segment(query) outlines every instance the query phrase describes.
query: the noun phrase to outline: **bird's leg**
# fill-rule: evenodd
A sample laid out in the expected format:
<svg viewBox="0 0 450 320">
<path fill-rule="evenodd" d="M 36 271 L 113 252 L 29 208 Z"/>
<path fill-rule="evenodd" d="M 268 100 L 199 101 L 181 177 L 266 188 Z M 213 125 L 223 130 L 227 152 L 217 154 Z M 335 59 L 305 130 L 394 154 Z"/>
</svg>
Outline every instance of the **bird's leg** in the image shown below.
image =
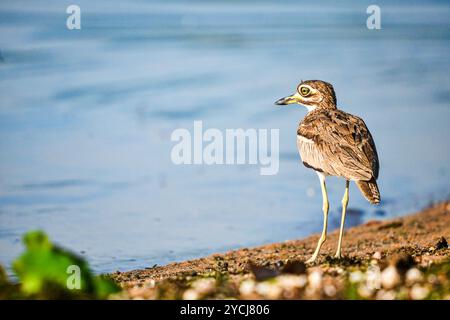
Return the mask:
<svg viewBox="0 0 450 320">
<path fill-rule="evenodd" d="M 315 252 L 314 252 L 312 257 L 305 262 L 310 263 L 311 263 L 315 261 L 323 244 L 326 240 L 327 227 L 328 215 L 329 205 L 326 187 L 325 181 L 325 177 L 323 174 L 319 174 L 319 178 L 321 183 L 321 187 L 323 199 L 323 212 L 324 216 L 323 229 L 322 233 L 317 245 Z"/>
<path fill-rule="evenodd" d="M 346 211 L 349 200 L 349 182 L 347 179 L 346 184 L 346 186 L 344 194 L 342 201 L 342 213 L 340 229 L 338 245 L 337 250 L 335 256 L 335 258 L 341 258 L 341 247 L 343 235 L 344 226 L 345 222 Z"/>
</svg>

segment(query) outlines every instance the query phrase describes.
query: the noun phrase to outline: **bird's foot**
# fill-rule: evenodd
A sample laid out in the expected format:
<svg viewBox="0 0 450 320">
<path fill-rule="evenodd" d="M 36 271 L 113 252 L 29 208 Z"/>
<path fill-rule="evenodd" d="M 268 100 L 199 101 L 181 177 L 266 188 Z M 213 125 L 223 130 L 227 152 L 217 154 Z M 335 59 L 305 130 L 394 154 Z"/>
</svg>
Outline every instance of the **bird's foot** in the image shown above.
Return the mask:
<svg viewBox="0 0 450 320">
<path fill-rule="evenodd" d="M 336 254 L 334 256 L 335 259 L 339 259 L 339 260 L 343 258 L 343 257 L 340 252 L 336 252 Z"/>
<path fill-rule="evenodd" d="M 311 264 L 315 262 L 317 257 L 318 256 L 314 255 L 312 257 L 308 259 L 305 263 L 307 264 Z"/>
</svg>

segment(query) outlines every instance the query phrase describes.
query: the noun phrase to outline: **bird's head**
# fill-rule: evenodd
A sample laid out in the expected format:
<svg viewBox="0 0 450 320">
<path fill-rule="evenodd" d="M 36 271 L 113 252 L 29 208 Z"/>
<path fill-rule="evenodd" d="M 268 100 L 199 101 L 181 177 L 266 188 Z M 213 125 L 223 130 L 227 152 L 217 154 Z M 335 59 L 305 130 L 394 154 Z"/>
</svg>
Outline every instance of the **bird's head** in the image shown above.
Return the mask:
<svg viewBox="0 0 450 320">
<path fill-rule="evenodd" d="M 294 94 L 280 99 L 275 102 L 276 105 L 299 104 L 305 106 L 309 112 L 317 108 L 332 109 L 336 109 L 336 99 L 335 92 L 332 85 L 326 82 L 319 80 L 306 80 L 308 81 L 303 81 L 297 86 L 297 90 Z"/>
</svg>

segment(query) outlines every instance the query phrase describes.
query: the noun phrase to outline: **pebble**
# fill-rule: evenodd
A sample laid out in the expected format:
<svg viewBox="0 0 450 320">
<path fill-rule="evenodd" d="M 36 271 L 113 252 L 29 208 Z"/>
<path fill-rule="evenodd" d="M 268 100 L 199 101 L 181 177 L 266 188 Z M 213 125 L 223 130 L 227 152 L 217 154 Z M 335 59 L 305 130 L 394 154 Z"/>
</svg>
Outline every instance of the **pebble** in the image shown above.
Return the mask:
<svg viewBox="0 0 450 320">
<path fill-rule="evenodd" d="M 379 290 L 376 296 L 377 300 L 394 300 L 395 298 L 395 291 L 387 290 Z"/>
<path fill-rule="evenodd" d="M 301 276 L 293 275 L 281 275 L 277 277 L 277 282 L 279 286 L 286 290 L 291 290 L 297 288 L 302 288 L 306 285 L 308 281 L 305 275 L 299 275 Z"/>
<path fill-rule="evenodd" d="M 411 289 L 410 293 L 411 299 L 417 300 L 421 300 L 426 298 L 427 297 L 429 293 L 429 289 L 420 285 L 416 284 Z"/>
<path fill-rule="evenodd" d="M 183 294 L 183 299 L 186 300 L 198 300 L 200 297 L 199 293 L 196 290 L 192 289 L 187 289 Z"/>
<path fill-rule="evenodd" d="M 419 269 L 415 268 L 411 268 L 411 269 L 407 271 L 405 278 L 408 285 L 412 285 L 423 280 L 423 276 L 421 271 Z"/>
<path fill-rule="evenodd" d="M 144 287 L 147 288 L 154 288 L 156 285 L 156 281 L 153 279 L 148 279 L 150 280 L 146 280 L 144 283 Z"/>
<path fill-rule="evenodd" d="M 367 287 L 373 290 L 377 290 L 381 288 L 381 275 L 380 268 L 377 266 L 370 266 L 366 274 L 366 283 Z"/>
<path fill-rule="evenodd" d="M 208 294 L 215 290 L 216 282 L 216 280 L 211 278 L 204 278 L 206 279 L 201 279 L 197 280 L 193 283 L 192 284 L 192 288 L 196 290 L 199 294 L 204 295 Z"/>
<path fill-rule="evenodd" d="M 257 284 L 255 290 L 258 294 L 267 298 L 272 299 L 278 299 L 282 293 L 282 289 L 278 286 L 272 283 L 266 281 Z"/>
<path fill-rule="evenodd" d="M 324 286 L 324 290 L 323 288 L 325 294 L 329 297 L 333 297 L 335 296 L 337 291 L 335 286 L 331 284 L 328 284 Z"/>
<path fill-rule="evenodd" d="M 382 257 L 381 252 L 378 251 L 374 253 L 372 257 L 373 259 L 380 260 Z"/>
<path fill-rule="evenodd" d="M 315 269 L 309 274 L 308 278 L 309 286 L 313 291 L 317 291 L 321 289 L 322 283 L 322 271 L 319 269 Z"/>
<path fill-rule="evenodd" d="M 366 284 L 362 284 L 358 286 L 358 294 L 362 297 L 367 299 L 371 297 L 373 293 L 373 289 L 372 291 L 368 286 L 364 285 Z"/>
<path fill-rule="evenodd" d="M 253 293 L 255 289 L 255 281 L 248 279 L 249 280 L 244 280 L 240 285 L 239 290 L 240 294 L 245 296 L 249 295 Z"/>
<path fill-rule="evenodd" d="M 400 276 L 397 270 L 394 266 L 389 266 L 381 272 L 381 283 L 383 287 L 387 289 L 391 289 L 398 285 L 401 281 Z"/>
<path fill-rule="evenodd" d="M 364 274 L 360 271 L 359 270 L 357 271 L 351 272 L 349 277 L 349 281 L 352 283 L 357 283 L 361 282 L 364 278 Z"/>
</svg>

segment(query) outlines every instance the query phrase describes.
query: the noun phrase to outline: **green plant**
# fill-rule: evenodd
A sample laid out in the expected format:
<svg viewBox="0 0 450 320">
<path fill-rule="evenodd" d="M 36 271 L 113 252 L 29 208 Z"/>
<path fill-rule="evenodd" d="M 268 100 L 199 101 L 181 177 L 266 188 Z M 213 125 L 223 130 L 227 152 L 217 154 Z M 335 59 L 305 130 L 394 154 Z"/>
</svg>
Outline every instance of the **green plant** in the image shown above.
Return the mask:
<svg viewBox="0 0 450 320">
<path fill-rule="evenodd" d="M 41 231 L 33 231 L 24 235 L 23 240 L 26 250 L 22 255 L 13 262 L 13 269 L 20 281 L 20 290 L 26 296 L 42 298 L 54 298 L 55 296 L 59 298 L 87 298 L 102 299 L 113 293 L 120 291 L 117 285 L 111 280 L 103 276 L 97 276 L 93 275 L 84 259 L 69 251 L 61 248 L 51 243 L 46 234 Z"/>
</svg>

